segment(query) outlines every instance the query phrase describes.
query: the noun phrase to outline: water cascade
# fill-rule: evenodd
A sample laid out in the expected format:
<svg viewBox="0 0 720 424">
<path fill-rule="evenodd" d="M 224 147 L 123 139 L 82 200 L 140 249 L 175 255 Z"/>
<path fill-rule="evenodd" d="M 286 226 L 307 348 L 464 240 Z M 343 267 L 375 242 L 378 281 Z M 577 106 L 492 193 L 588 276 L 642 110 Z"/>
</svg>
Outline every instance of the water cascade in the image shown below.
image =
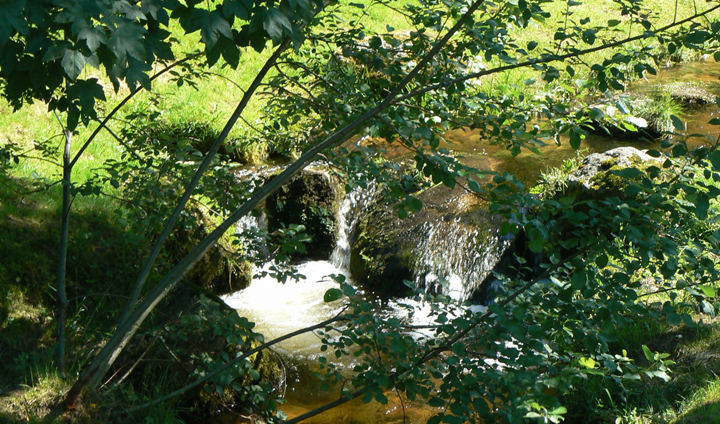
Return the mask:
<svg viewBox="0 0 720 424">
<path fill-rule="evenodd" d="M 483 226 L 466 224 L 460 217 L 453 218 L 442 218 L 435 222 L 426 222 L 422 224 L 421 231 L 424 235 L 415 250 L 414 274 L 417 285 L 449 296 L 458 300 L 466 300 L 470 298 L 498 261 L 508 242 L 501 241 L 496 227 L 490 222 Z"/>
<path fill-rule="evenodd" d="M 330 262 L 339 269 L 348 270 L 350 265 L 351 244 L 350 244 L 355 227 L 360 216 L 372 201 L 377 192 L 376 186 L 373 184 L 366 188 L 357 188 L 347 194 L 341 205 L 338 216 L 338 236 L 336 245 L 330 257 Z"/>
<path fill-rule="evenodd" d="M 350 244 L 351 234 L 358 216 L 374 195 L 375 189 L 371 187 L 367 189 L 357 189 L 346 195 L 340 208 L 338 219 L 338 236 L 337 243 L 329 260 L 314 260 L 302 262 L 296 266 L 298 280 L 289 279 L 284 282 L 277 280 L 276 264 L 272 261 L 265 263 L 248 288 L 228 296 L 222 299 L 229 305 L 256 323 L 256 330 L 264 334 L 268 340 L 311 325 L 336 315 L 343 307 L 341 302 L 324 303 L 323 296 L 325 292 L 338 284 L 330 277 L 334 275 L 344 275 L 347 281 L 351 281 L 348 269 L 350 254 Z M 309 359 L 320 353 L 320 340 L 312 332 L 304 335 L 293 338 L 280 344 L 280 350 L 296 357 L 300 355 Z M 237 229 L 240 234 L 249 234 L 251 237 L 244 237 L 248 246 L 258 246 L 251 241 L 253 235 L 261 233 L 266 222 L 262 214 L 258 217 L 246 216 L 239 223 Z"/>
</svg>

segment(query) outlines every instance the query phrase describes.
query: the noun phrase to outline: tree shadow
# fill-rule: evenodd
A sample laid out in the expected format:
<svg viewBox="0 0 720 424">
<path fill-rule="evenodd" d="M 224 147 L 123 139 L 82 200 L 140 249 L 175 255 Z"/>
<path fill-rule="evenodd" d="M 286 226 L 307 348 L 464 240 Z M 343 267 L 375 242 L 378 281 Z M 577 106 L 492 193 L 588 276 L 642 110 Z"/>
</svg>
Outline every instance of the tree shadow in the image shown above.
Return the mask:
<svg viewBox="0 0 720 424">
<path fill-rule="evenodd" d="M 28 179 L 13 177 L 0 173 L 0 282 L 0 396 L 21 384 L 33 384 L 38 372 L 47 371 L 53 367 L 51 360 L 54 346 L 55 271 L 59 236 L 58 198 L 59 187 L 40 190 Z M 127 233 L 111 204 L 98 207 L 99 202 L 84 198 L 77 198 L 73 207 L 68 255 L 67 278 L 69 343 L 84 341 L 112 323 L 117 311 L 124 303 L 123 296 L 127 295 L 129 283 L 136 272 L 138 260 L 145 252 L 142 237 Z"/>
<path fill-rule="evenodd" d="M 676 422 L 676 424 L 720 424 L 720 401 L 716 401 L 712 402 L 709 402 L 694 408 L 679 418 Z"/>
</svg>

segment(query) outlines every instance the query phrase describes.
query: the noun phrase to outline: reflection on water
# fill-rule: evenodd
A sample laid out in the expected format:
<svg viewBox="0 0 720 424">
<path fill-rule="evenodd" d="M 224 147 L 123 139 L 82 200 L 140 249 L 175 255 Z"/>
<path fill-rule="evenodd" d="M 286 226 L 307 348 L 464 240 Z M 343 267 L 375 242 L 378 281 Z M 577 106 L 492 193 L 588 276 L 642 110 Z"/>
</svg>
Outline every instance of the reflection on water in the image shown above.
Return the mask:
<svg viewBox="0 0 720 424">
<path fill-rule="evenodd" d="M 386 393 L 388 403 L 383 405 L 375 401 L 365 404 L 360 398 L 347 403 L 342 406 L 326 412 L 302 422 L 316 424 L 373 424 L 377 423 L 390 424 L 415 424 L 426 423 L 438 410 L 427 406 L 409 402 L 406 398 L 401 400 L 396 393 Z M 297 404 L 290 400 L 282 409 L 292 417 L 300 415 L 324 404 L 320 403 Z"/>
<path fill-rule="evenodd" d="M 539 153 L 531 152 L 526 150 L 515 156 L 501 145 L 490 145 L 484 141 L 479 130 L 456 130 L 445 135 L 449 142 L 448 146 L 463 156 L 463 163 L 480 169 L 511 173 L 515 175 L 526 184 L 533 185 L 538 179 L 542 172 L 554 167 L 561 165 L 564 160 L 574 157 L 578 153 L 570 145 L 566 138 L 560 138 L 560 145 L 551 144 L 539 148 Z M 628 142 L 595 135 L 589 135 L 580 148 L 590 153 L 601 152 L 617 147 L 628 145 Z M 650 145 L 644 142 L 638 148 L 650 148 Z M 482 146 L 482 150 L 478 152 L 478 146 Z"/>
</svg>

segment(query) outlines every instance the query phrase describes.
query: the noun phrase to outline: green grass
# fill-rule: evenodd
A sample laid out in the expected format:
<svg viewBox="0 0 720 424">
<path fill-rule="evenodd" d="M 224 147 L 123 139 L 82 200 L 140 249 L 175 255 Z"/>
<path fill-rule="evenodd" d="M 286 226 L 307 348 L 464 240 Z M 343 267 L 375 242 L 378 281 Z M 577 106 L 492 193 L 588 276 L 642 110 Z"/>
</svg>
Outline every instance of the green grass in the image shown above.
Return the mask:
<svg viewBox="0 0 720 424">
<path fill-rule="evenodd" d="M 14 113 L 4 100 L 0 105 L 0 140 L 16 141 L 36 159 L 26 159 L 9 168 L 8 175 L 0 175 L 0 284 L 0 360 L 3 364 L 0 373 L 0 422 L 22 422 L 44 414 L 51 403 L 67 384 L 51 366 L 53 285 L 60 189 L 58 185 L 39 192 L 31 182 L 40 178 L 52 182 L 59 180 L 59 165 L 37 159 L 42 153 L 32 150 L 35 141 L 49 140 L 47 145 L 57 153 L 49 159 L 57 161 L 62 144 L 60 124 L 41 102 L 29 105 Z M 106 197 L 78 196 L 73 205 L 69 286 L 72 299 L 70 325 L 75 335 L 73 346 L 78 359 L 99 341 L 116 317 L 114 313 L 123 302 L 120 296 L 128 291 L 125 286 L 136 274 L 136 264 L 140 261 L 147 246 L 141 235 L 128 233 L 118 203 Z M 193 122 L 207 123 L 219 130 L 270 53 L 270 48 L 261 53 L 250 50 L 243 52 L 239 68 L 233 70 L 221 63 L 210 69 L 215 75 L 199 81 L 197 89 L 186 85 L 179 87 L 165 76 L 156 82 L 154 92 L 139 94 L 126 108 L 125 113 L 159 111 L 164 122 L 173 123 Z M 640 419 L 659 420 L 667 419 L 682 423 L 702 422 L 699 417 L 711 417 L 720 399 L 720 382 L 708 376 L 720 372 L 720 367 L 704 368 L 691 360 L 719 349 L 720 327 L 715 324 L 708 337 L 695 340 L 685 351 L 678 351 L 678 363 L 689 365 L 679 370 L 677 376 L 686 376 L 693 384 L 687 391 L 659 392 L 670 406 L 661 412 L 649 412 L 648 405 L 638 405 L 627 417 L 636 414 Z M 102 132 L 79 161 L 74 171 L 74 182 L 85 182 L 106 159 L 120 159 L 117 144 L 107 132 Z M 367 33 L 387 31 L 387 24 L 402 32 L 410 27 L 405 18 L 387 6 L 369 2 L 360 18 Z M 544 24 L 533 24 L 526 30 L 514 29 L 512 35 L 521 46 L 532 40 L 540 42 L 539 49 L 552 49 L 554 27 L 566 2 L 555 2 L 547 7 L 555 15 Z M 526 90 L 524 80 L 538 77 L 534 71 L 517 70 L 486 79 L 482 84 L 500 94 L 516 95 Z M 617 16 L 610 13 L 611 0 L 592 0 L 577 8 L 577 17 L 588 17 L 598 23 Z M 265 99 L 260 95 L 248 107 L 242 117 L 251 122 L 260 118 Z M 108 85 L 103 109 L 106 113 L 127 94 L 126 88 L 115 94 Z M 181 37 L 176 52 L 179 57 L 197 45 L 198 34 Z M 74 152 L 94 128 L 80 128 L 75 138 Z M 673 10 L 675 3 L 671 0 L 659 0 L 652 5 L 658 11 Z M 173 420 L 175 410 L 155 410 L 157 421 Z M 678 17 L 686 17 L 692 10 L 692 1 L 681 1 Z M 265 152 L 261 146 L 255 146 L 249 156 L 261 161 Z M 247 129 L 242 122 L 231 134 L 231 138 L 241 137 Z M 117 133 L 126 123 L 116 119 L 110 125 Z M 547 171 L 546 180 L 558 182 L 561 175 Z M 351 20 L 358 9 L 346 7 L 345 17 Z M 537 92 L 549 89 L 540 82 L 531 87 Z M 606 52 L 589 56 L 588 61 L 600 60 Z M 625 22 L 616 27 L 625 35 L 629 29 Z M 85 76 L 101 76 L 97 70 L 87 69 Z M 673 18 L 666 14 L 661 21 L 668 22 Z M 403 5 L 403 1 L 395 1 L 392 6 Z M 104 294 L 104 286 L 113 288 Z M 117 193 L 108 186 L 107 192 Z"/>
<path fill-rule="evenodd" d="M 720 321 L 712 319 L 698 329 L 690 329 L 686 327 L 670 327 L 654 337 L 652 349 L 670 351 L 676 364 L 673 368 L 672 381 L 666 384 L 650 384 L 638 399 L 623 410 L 617 411 L 617 422 L 630 424 L 661 423 L 688 424 L 720 423 L 720 354 L 718 349 L 720 345 Z"/>
<path fill-rule="evenodd" d="M 243 54 L 239 68 L 233 70 L 221 62 L 212 68 L 211 72 L 217 75 L 199 81 L 197 89 L 185 85 L 179 88 L 165 76 L 156 81 L 153 95 L 146 93 L 140 95 L 127 106 L 127 111 L 147 111 L 154 109 L 161 111 L 163 118 L 171 122 L 196 121 L 208 122 L 220 129 L 234 109 L 243 92 L 271 52 L 270 47 L 260 54 L 248 48 Z M 7 138 L 30 148 L 34 140 L 46 140 L 53 136 L 57 147 L 61 144 L 60 128 L 54 116 L 48 113 L 44 105 L 37 102 L 13 113 L 5 102 L 0 102 L 0 139 Z M 565 22 L 562 16 L 567 2 L 556 1 L 544 7 L 554 15 L 544 23 L 532 23 L 529 28 L 511 30 L 511 36 L 523 47 L 531 40 L 540 42 L 538 49 L 553 49 L 554 29 L 559 22 Z M 82 182 L 91 176 L 96 168 L 106 159 L 118 159 L 118 153 L 115 141 L 103 131 L 79 161 L 74 173 L 75 180 Z M 394 10 L 381 4 L 368 2 L 360 17 L 367 32 L 385 32 L 388 25 L 397 30 L 408 30 L 410 26 L 406 19 Z M 631 29 L 615 9 L 611 0 L 592 0 L 571 8 L 573 19 L 590 18 L 591 22 L 600 24 L 613 17 L 623 22 L 615 28 L 625 37 Z M 508 94 L 526 90 L 522 82 L 538 75 L 532 71 L 516 70 L 490 78 L 483 84 L 495 90 L 506 90 Z M 56 165 L 36 160 L 25 160 L 13 170 L 14 174 L 23 177 L 39 176 L 56 179 L 60 170 Z M 174 48 L 179 58 L 198 44 L 199 34 L 183 35 L 175 23 L 171 29 L 181 42 Z M 243 116 L 250 123 L 260 118 L 264 99 L 260 96 L 249 104 Z M 126 89 L 115 94 L 107 83 L 105 109 L 109 110 L 127 94 Z M 688 16 L 693 10 L 693 2 L 681 1 L 678 5 L 678 19 Z M 653 2 L 653 11 L 672 11 L 676 2 L 669 0 Z M 84 141 L 94 127 L 81 129 L 76 137 L 75 147 Z M 249 129 L 241 122 L 232 133 L 230 139 L 241 136 Z M 350 21 L 359 10 L 355 8 L 344 6 L 342 14 Z M 609 52 L 598 52 L 588 57 L 587 61 L 596 61 L 606 56 Z M 672 13 L 663 13 L 658 22 L 662 24 L 672 21 Z M 86 69 L 85 76 L 103 76 L 95 69 Z M 533 89 L 539 91 L 547 89 L 539 81 Z M 391 2 L 393 8 L 400 7 L 404 1 Z M 117 131 L 123 124 L 114 122 L 113 127 Z M 151 98 L 156 98 L 156 106 L 151 106 Z M 258 153 L 253 153 L 253 157 L 259 161 Z M 580 42 L 579 47 L 588 47 Z"/>
</svg>

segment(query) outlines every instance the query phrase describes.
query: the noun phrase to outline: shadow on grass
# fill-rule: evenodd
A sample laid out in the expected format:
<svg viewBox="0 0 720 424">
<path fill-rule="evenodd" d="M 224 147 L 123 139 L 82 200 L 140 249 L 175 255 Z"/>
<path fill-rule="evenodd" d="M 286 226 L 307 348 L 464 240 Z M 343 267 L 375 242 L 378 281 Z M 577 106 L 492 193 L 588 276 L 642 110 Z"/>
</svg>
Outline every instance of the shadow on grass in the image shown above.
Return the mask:
<svg viewBox="0 0 720 424">
<path fill-rule="evenodd" d="M 637 324 L 645 333 L 629 328 L 628 339 L 623 339 L 627 347 L 646 343 L 654 351 L 670 353 L 676 364 L 672 366 L 671 381 L 665 382 L 658 379 L 645 380 L 636 384 L 625 383 L 626 392 L 607 385 L 602 381 L 588 380 L 585 386 L 566 400 L 569 412 L 565 422 L 575 424 L 616 422 L 631 423 L 663 423 L 668 422 L 684 424 L 720 423 L 720 403 L 718 396 L 720 385 L 716 381 L 720 371 L 720 320 L 707 321 L 705 316 L 705 323 L 693 329 L 684 325 L 669 327 L 658 325 L 649 328 L 642 323 Z M 630 356 L 639 362 L 644 362 L 643 354 L 633 348 Z"/>
<path fill-rule="evenodd" d="M 58 208 L 55 199 L 59 198 L 59 187 L 55 186 L 49 190 L 37 191 L 28 180 L 10 177 L 0 173 L 0 282 L 0 396 L 21 384 L 33 384 L 40 370 L 50 370 L 54 338 L 55 267 L 59 234 Z M 116 312 L 124 303 L 122 296 L 127 293 L 129 277 L 135 275 L 138 259 L 143 252 L 140 236 L 126 233 L 111 204 L 99 208 L 97 200 L 76 198 L 73 207 L 68 255 L 67 278 L 67 294 L 70 301 L 68 312 L 68 330 L 70 346 L 84 344 L 115 318 Z"/>
<path fill-rule="evenodd" d="M 116 210 L 117 202 L 78 197 L 74 201 L 70 224 L 67 272 L 68 319 L 67 326 L 69 379 L 61 378 L 53 361 L 55 342 L 55 271 L 59 233 L 58 202 L 59 186 L 42 192 L 34 192 L 30 181 L 3 175 L 0 171 L 0 423 L 19 423 L 45 416 L 49 408 L 72 381 L 72 377 L 112 330 L 149 248 L 149 235 L 132 228 L 138 228 L 122 210 Z M 191 304 L 198 310 L 197 288 L 182 286 L 146 320 L 144 332 L 138 334 L 126 348 L 110 378 L 129 376 L 125 382 L 126 389 L 103 394 L 104 407 L 128 396 L 157 389 L 165 392 L 188 381 L 187 371 L 183 368 L 196 349 L 208 347 L 185 335 L 167 338 L 178 345 L 170 347 L 155 342 L 167 323 L 177 324 L 180 311 L 186 312 Z M 160 257 L 156 267 L 158 271 L 148 283 L 150 287 L 169 265 L 167 257 Z M 104 409 L 86 409 L 88 417 L 102 416 Z M 176 352 L 185 353 L 184 362 L 177 359 Z M 177 380 L 163 379 L 166 374 Z M 130 370 L 125 376 L 119 370 Z M 88 422 L 108 422 L 96 419 Z"/>
<path fill-rule="evenodd" d="M 678 424 L 720 424 L 720 401 L 713 402 L 709 402 L 693 409 L 679 418 L 675 423 Z"/>
<path fill-rule="evenodd" d="M 27 424 L 28 422 L 32 422 L 15 415 L 3 413 L 4 412 L 0 412 L 0 423 L 7 424 Z"/>
</svg>

